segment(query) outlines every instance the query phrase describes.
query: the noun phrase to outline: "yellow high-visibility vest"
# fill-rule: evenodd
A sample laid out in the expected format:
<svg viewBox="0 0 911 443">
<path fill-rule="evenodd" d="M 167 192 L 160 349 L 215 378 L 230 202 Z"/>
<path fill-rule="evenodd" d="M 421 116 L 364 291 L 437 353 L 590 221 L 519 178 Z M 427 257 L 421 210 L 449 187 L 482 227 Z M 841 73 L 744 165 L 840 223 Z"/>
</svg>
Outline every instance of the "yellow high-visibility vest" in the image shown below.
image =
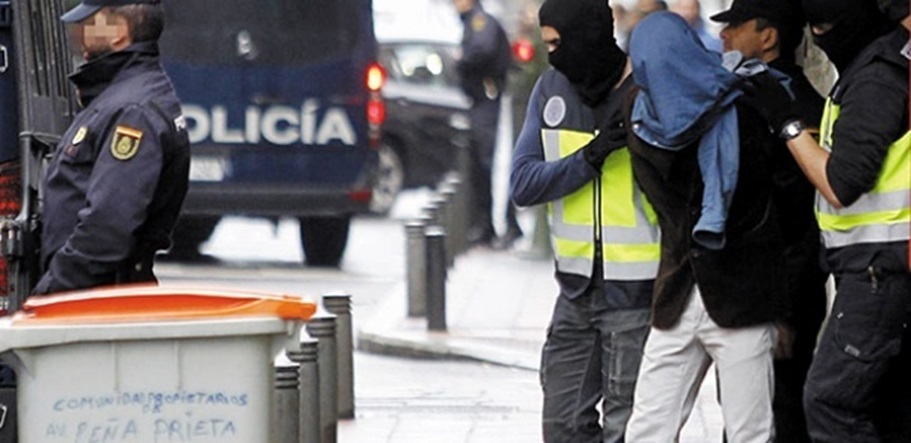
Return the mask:
<svg viewBox="0 0 911 443">
<path fill-rule="evenodd" d="M 551 228 L 551 239 L 559 272 L 590 276 L 594 265 L 596 237 L 600 237 L 603 254 L 603 275 L 606 280 L 629 281 L 655 279 L 660 257 L 660 239 L 656 213 L 634 181 L 629 151 L 625 148 L 611 153 L 605 161 L 600 178 L 561 199 L 548 203 L 548 212 Z M 571 155 L 591 141 L 595 137 L 590 133 L 557 128 L 542 130 L 542 141 L 546 161 L 555 161 Z"/>
<path fill-rule="evenodd" d="M 890 146 L 875 186 L 848 207 L 836 209 L 817 192 L 817 218 L 822 234 L 824 243 L 827 248 L 837 248 L 862 243 L 882 243 L 909 240 L 911 224 L 911 131 L 908 131 Z M 833 145 L 833 128 L 840 112 L 840 106 L 828 98 L 821 125 L 821 146 L 830 152 Z"/>
</svg>

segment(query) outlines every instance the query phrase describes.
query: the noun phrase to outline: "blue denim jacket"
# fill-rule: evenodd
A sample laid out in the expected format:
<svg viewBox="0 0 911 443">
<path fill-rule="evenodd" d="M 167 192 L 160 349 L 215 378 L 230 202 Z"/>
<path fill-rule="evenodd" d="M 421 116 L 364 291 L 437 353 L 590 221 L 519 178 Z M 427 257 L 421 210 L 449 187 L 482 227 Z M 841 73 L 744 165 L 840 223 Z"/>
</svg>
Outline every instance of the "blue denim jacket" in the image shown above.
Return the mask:
<svg viewBox="0 0 911 443">
<path fill-rule="evenodd" d="M 724 245 L 725 221 L 736 184 L 739 167 L 739 137 L 736 111 L 732 103 L 743 93 L 737 88 L 740 78 L 724 67 L 721 55 L 705 49 L 698 37 L 682 18 L 672 13 L 653 13 L 637 25 L 631 37 L 630 48 L 634 78 L 641 89 L 633 106 L 632 116 L 633 132 L 648 143 L 665 149 L 678 150 L 699 139 L 698 157 L 704 184 L 701 216 L 693 231 L 693 239 L 709 249 L 721 249 Z"/>
</svg>

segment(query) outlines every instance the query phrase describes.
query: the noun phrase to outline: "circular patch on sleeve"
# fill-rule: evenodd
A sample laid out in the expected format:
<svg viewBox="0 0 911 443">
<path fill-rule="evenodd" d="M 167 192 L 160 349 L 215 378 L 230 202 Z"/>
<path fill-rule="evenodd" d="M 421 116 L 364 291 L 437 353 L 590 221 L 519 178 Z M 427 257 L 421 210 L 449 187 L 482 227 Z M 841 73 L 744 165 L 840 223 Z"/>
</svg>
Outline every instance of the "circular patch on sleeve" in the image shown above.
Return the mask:
<svg viewBox="0 0 911 443">
<path fill-rule="evenodd" d="M 548 99 L 545 105 L 543 113 L 544 123 L 551 127 L 555 127 L 562 123 L 566 116 L 566 104 L 563 98 L 559 96 L 555 96 Z"/>
</svg>

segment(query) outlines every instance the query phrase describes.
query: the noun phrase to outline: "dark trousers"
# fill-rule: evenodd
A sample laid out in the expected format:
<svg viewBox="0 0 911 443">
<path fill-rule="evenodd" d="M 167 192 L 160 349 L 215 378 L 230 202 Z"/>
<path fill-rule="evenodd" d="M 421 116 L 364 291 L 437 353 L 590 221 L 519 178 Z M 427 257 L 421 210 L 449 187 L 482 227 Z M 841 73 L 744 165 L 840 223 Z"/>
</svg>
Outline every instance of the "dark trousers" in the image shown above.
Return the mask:
<svg viewBox="0 0 911 443">
<path fill-rule="evenodd" d="M 908 364 L 910 346 L 906 342 L 910 339 L 907 328 L 911 318 L 911 275 L 906 272 L 886 273 L 873 268 L 869 273 L 845 274 L 837 275 L 837 292 L 830 318 L 811 366 L 804 392 L 804 403 L 809 433 L 813 442 L 844 442 L 859 443 L 892 441 L 911 442 L 911 435 L 897 436 L 903 432 L 896 426 L 908 426 L 911 416 L 895 418 L 895 414 L 906 414 L 909 410 L 911 375 Z"/>
<path fill-rule="evenodd" d="M 793 314 L 789 322 L 794 337 L 790 357 L 774 360 L 775 385 L 773 407 L 776 434 L 775 443 L 809 443 L 810 439 L 807 431 L 803 403 L 803 390 L 814 352 L 819 331 L 826 314 L 826 290 L 825 286 L 827 275 L 819 269 L 815 260 L 808 260 L 795 281 L 797 287 L 792 302 Z"/>
<path fill-rule="evenodd" d="M 597 289 L 573 300 L 560 296 L 557 300 L 543 349 L 540 375 L 544 398 L 542 423 L 544 442 L 552 443 L 622 442 L 627 422 L 631 414 L 634 389 L 645 341 L 648 333 L 650 309 L 620 310 L 607 310 L 603 292 Z M 603 413 L 602 418 L 596 408 L 600 402 Z"/>
<path fill-rule="evenodd" d="M 483 99 L 475 102 L 469 111 L 469 116 L 471 127 L 470 173 L 472 194 L 470 199 L 472 203 L 471 220 L 469 231 L 469 240 L 492 240 L 495 235 L 492 216 L 492 199 L 491 178 L 500 109 L 500 99 L 492 100 Z"/>
</svg>

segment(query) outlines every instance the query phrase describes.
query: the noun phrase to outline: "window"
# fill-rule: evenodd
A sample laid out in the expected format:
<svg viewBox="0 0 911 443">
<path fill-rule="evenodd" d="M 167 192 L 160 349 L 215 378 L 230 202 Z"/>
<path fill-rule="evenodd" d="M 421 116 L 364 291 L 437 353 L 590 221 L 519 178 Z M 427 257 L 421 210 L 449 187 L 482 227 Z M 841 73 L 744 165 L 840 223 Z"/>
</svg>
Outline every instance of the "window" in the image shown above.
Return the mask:
<svg viewBox="0 0 911 443">
<path fill-rule="evenodd" d="M 166 0 L 164 4 L 166 13 L 166 26 L 161 42 L 163 53 L 169 58 L 198 64 L 237 65 L 247 64 L 266 65 L 304 65 L 324 60 L 353 47 L 359 37 L 357 10 L 357 0 Z"/>
</svg>

